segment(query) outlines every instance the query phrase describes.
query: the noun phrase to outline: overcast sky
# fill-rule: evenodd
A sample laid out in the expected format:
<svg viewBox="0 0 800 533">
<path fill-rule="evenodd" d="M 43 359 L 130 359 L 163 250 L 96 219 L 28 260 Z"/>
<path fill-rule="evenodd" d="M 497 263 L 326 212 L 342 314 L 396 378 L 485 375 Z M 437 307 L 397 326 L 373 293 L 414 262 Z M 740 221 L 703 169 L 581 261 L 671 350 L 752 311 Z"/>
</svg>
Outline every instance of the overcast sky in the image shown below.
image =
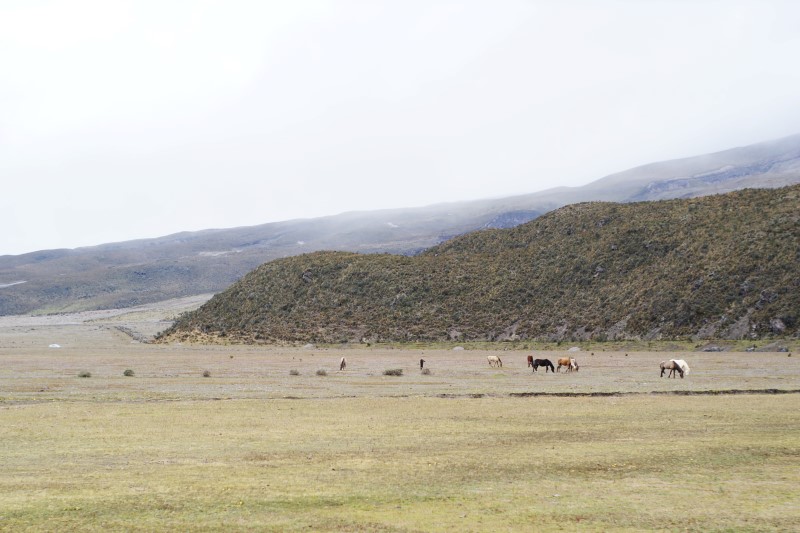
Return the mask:
<svg viewBox="0 0 800 533">
<path fill-rule="evenodd" d="M 800 1 L 679 0 L 541 1 L 334 0 L 330 1 L 2 0 L 0 12 L 0 255 L 161 236 L 180 231 L 243 226 L 295 218 L 529 193 L 560 185 L 582 185 L 611 173 L 655 161 L 696 155 L 800 133 Z"/>
</svg>

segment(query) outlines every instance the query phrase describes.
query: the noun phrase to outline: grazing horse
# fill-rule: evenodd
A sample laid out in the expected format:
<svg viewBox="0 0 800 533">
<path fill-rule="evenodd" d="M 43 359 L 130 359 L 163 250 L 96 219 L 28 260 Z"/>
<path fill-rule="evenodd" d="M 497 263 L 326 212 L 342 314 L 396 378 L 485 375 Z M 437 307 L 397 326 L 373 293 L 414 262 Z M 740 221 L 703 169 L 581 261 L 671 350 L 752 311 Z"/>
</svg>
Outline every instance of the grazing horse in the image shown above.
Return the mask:
<svg viewBox="0 0 800 533">
<path fill-rule="evenodd" d="M 490 355 L 491 356 L 487 356 L 488 364 L 489 362 L 490 367 L 502 367 L 502 362 L 500 358 L 498 356 Z"/>
<path fill-rule="evenodd" d="M 340 360 L 339 370 L 341 371 L 345 370 L 346 366 L 346 361 L 345 357 L 342 357 Z"/>
<path fill-rule="evenodd" d="M 689 373 L 690 371 L 689 365 L 684 360 L 680 359 L 682 360 L 672 360 L 682 371 L 682 376 Z"/>
<path fill-rule="evenodd" d="M 527 358 L 527 366 L 532 368 L 534 359 L 532 355 L 528 355 Z"/>
<path fill-rule="evenodd" d="M 660 366 L 661 372 L 659 377 L 663 377 L 665 371 L 669 370 L 668 377 L 675 377 L 676 372 L 679 373 L 681 378 L 685 377 L 684 376 L 684 370 L 679 366 L 674 359 L 669 361 L 661 361 Z"/>
<path fill-rule="evenodd" d="M 533 372 L 538 372 L 538 367 L 542 366 L 546 367 L 546 372 L 551 371 L 555 373 L 555 368 L 552 362 L 548 359 L 535 359 L 533 362 Z"/>
<path fill-rule="evenodd" d="M 574 371 L 578 371 L 579 367 L 575 359 L 573 358 L 558 358 L 558 365 L 556 370 L 559 371 L 562 366 L 566 367 L 568 372 Z"/>
</svg>

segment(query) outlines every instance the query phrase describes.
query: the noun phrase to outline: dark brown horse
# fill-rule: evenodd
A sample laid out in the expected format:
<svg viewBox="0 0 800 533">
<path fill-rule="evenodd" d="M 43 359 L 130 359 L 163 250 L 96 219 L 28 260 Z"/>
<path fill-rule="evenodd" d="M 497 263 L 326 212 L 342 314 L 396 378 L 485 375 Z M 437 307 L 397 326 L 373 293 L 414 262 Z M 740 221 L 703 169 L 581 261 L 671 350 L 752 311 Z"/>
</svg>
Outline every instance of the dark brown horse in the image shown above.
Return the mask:
<svg viewBox="0 0 800 533">
<path fill-rule="evenodd" d="M 538 372 L 538 367 L 542 366 L 546 367 L 546 372 L 551 371 L 555 373 L 555 368 L 552 362 L 548 359 L 535 359 L 532 364 L 533 372 Z"/>
<path fill-rule="evenodd" d="M 527 358 L 527 366 L 532 368 L 534 359 L 532 355 L 528 355 Z"/>
</svg>

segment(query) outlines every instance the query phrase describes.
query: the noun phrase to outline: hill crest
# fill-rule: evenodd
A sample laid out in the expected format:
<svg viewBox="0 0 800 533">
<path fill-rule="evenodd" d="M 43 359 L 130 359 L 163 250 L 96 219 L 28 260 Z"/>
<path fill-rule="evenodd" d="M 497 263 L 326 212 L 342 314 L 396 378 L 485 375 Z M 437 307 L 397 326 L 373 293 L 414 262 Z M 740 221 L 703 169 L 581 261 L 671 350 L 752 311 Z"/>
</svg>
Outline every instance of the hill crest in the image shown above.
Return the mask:
<svg viewBox="0 0 800 533">
<path fill-rule="evenodd" d="M 181 317 L 161 339 L 247 342 L 315 342 L 538 339 L 545 340 L 598 340 L 684 338 L 764 338 L 772 336 L 796 336 L 800 331 L 800 185 L 770 190 L 748 190 L 696 199 L 630 203 L 593 202 L 570 205 L 512 229 L 487 229 L 457 237 L 413 257 L 342 252 L 317 252 L 265 263 L 195 311 Z"/>
</svg>

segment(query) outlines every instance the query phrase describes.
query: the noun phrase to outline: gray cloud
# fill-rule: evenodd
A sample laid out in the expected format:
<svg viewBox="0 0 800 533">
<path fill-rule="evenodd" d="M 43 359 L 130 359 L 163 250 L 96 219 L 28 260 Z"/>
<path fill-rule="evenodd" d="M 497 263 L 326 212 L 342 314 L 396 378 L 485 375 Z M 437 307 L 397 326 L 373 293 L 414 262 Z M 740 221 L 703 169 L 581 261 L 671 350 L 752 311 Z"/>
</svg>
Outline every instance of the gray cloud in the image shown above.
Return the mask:
<svg viewBox="0 0 800 533">
<path fill-rule="evenodd" d="M 228 227 L 363 209 L 398 207 L 531 192 L 559 185 L 578 185 L 639 164 L 714 151 L 797 133 L 800 122 L 800 74 L 792 62 L 800 55 L 799 8 L 795 2 L 762 1 L 638 2 L 353 2 L 152 2 L 79 0 L 68 2 L 11 2 L 0 5 L 0 224 L 0 254 L 102 243 L 211 227 Z"/>
</svg>

